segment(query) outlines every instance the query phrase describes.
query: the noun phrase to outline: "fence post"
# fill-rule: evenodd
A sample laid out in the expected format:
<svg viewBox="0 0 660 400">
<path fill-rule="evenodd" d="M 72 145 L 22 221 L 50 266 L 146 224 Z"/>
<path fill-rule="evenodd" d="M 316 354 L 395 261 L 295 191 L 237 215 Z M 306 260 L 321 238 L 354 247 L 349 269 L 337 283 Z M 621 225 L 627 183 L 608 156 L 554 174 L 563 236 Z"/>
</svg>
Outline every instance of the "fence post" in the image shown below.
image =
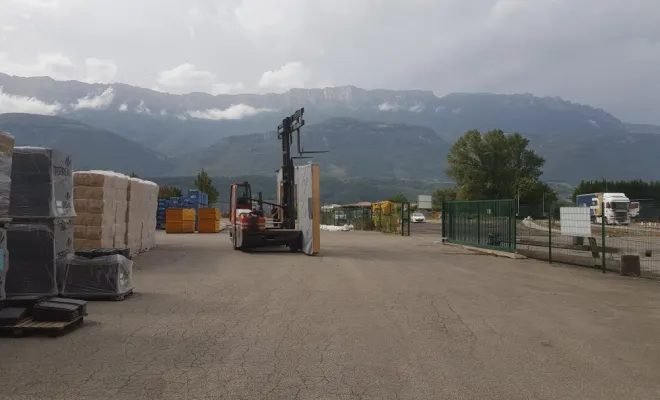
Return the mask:
<svg viewBox="0 0 660 400">
<path fill-rule="evenodd" d="M 552 212 L 548 212 L 548 226 L 549 226 L 548 230 L 549 236 L 548 247 L 549 251 L 548 253 L 549 259 L 549 263 L 552 264 Z"/>
<path fill-rule="evenodd" d="M 602 248 L 602 264 L 601 269 L 602 273 L 606 273 L 606 255 L 605 251 L 606 241 L 606 227 L 605 220 L 606 222 L 605 215 L 605 204 L 600 204 L 601 210 L 601 225 L 602 235 L 601 239 L 602 243 L 601 242 Z"/>
</svg>

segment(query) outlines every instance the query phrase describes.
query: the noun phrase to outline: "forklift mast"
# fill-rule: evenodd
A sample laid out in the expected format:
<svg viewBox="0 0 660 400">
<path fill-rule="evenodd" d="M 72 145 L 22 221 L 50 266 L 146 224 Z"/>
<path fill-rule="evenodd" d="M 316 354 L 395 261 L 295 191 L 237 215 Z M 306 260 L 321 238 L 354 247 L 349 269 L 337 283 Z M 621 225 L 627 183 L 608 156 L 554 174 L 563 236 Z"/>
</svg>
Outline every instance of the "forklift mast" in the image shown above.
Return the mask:
<svg viewBox="0 0 660 400">
<path fill-rule="evenodd" d="M 282 191 L 281 195 L 282 217 L 283 218 L 282 225 L 283 229 L 295 229 L 296 220 L 295 199 L 295 169 L 293 159 L 291 152 L 291 147 L 293 140 L 293 133 L 299 130 L 304 124 L 303 116 L 304 108 L 301 108 L 292 115 L 283 119 L 282 123 L 278 128 L 278 138 L 282 143 Z"/>
</svg>

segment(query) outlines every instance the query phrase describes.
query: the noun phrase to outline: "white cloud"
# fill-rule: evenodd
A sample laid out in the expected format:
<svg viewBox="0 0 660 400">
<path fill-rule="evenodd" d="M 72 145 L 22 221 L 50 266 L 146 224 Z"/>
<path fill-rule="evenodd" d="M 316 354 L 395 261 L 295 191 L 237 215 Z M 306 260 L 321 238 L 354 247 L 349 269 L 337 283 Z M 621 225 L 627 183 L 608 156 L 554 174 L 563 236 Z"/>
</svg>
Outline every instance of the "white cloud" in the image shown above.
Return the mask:
<svg viewBox="0 0 660 400">
<path fill-rule="evenodd" d="M 0 113 L 26 113 L 46 115 L 55 115 L 62 111 L 62 105 L 59 103 L 54 103 L 50 104 L 33 97 L 21 96 L 8 94 L 3 91 L 2 87 L 0 87 Z"/>
<path fill-rule="evenodd" d="M 161 109 L 159 113 L 162 116 L 167 116 L 168 114 L 166 109 Z"/>
<path fill-rule="evenodd" d="M 117 65 L 111 60 L 106 60 L 95 58 L 87 58 L 85 61 L 87 78 L 85 82 L 94 83 L 112 83 L 118 71 Z"/>
<path fill-rule="evenodd" d="M 104 109 L 111 105 L 114 99 L 115 93 L 113 87 L 109 87 L 99 95 L 93 96 L 95 95 L 90 94 L 82 98 L 78 99 L 76 103 L 71 105 L 73 109 L 77 110 L 82 109 Z"/>
<path fill-rule="evenodd" d="M 53 53 L 39 54 L 34 64 L 24 64 L 11 62 L 7 53 L 0 53 L 0 71 L 12 75 L 25 77 L 36 76 L 49 76 L 55 79 L 64 80 L 76 79 L 76 67 L 69 58 L 59 53 Z"/>
<path fill-rule="evenodd" d="M 221 83 L 213 84 L 212 87 L 211 94 L 215 95 L 224 94 L 230 94 L 237 93 L 243 90 L 244 86 L 242 82 L 235 83 Z"/>
<path fill-rule="evenodd" d="M 199 69 L 194 65 L 190 63 L 184 63 L 172 69 L 161 72 L 158 77 L 156 90 L 161 91 L 180 94 L 194 92 L 203 92 L 215 94 L 223 94 L 232 93 L 243 88 L 242 82 L 232 83 L 228 83 L 218 82 L 216 75 L 208 71 Z"/>
<path fill-rule="evenodd" d="M 202 111 L 188 111 L 188 115 L 192 118 L 214 120 L 237 120 L 256 115 L 260 113 L 274 111 L 274 110 L 262 108 L 258 109 L 245 104 L 235 104 L 226 109 L 209 109 Z"/>
<path fill-rule="evenodd" d="M 395 111 L 399 109 L 399 107 L 386 102 L 384 103 L 383 103 L 378 106 L 378 110 L 383 111 Z"/>
<path fill-rule="evenodd" d="M 264 89 L 281 91 L 293 88 L 304 88 L 311 78 L 311 71 L 300 62 L 290 62 L 275 70 L 267 71 L 263 73 L 259 82 L 259 87 Z"/>
<path fill-rule="evenodd" d="M 126 112 L 128 108 L 128 107 L 126 103 L 122 103 L 118 108 L 119 111 L 122 112 Z"/>
<path fill-rule="evenodd" d="M 142 99 L 139 104 L 136 107 L 134 111 L 139 114 L 146 114 L 150 115 L 152 114 L 151 110 L 147 107 L 146 107 L 144 102 Z"/>
<path fill-rule="evenodd" d="M 112 81 L 116 75 L 118 69 L 114 61 L 95 58 L 86 58 L 84 61 L 85 66 L 83 67 L 77 65 L 68 57 L 60 53 L 46 53 L 38 54 L 35 62 L 26 64 L 22 63 L 13 62 L 6 53 L 0 53 L 0 71 L 12 75 L 24 77 L 43 76 L 48 76 L 58 80 L 78 80 L 90 83 L 108 83 Z"/>
</svg>

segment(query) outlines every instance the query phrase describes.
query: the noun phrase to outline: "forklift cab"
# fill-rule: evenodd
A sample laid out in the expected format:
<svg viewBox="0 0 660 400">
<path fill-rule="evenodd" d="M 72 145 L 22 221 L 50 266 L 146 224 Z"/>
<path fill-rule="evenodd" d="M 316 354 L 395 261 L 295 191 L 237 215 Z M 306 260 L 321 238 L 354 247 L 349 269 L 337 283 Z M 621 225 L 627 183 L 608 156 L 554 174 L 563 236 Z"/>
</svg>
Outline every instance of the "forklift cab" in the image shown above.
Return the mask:
<svg viewBox="0 0 660 400">
<path fill-rule="evenodd" d="M 246 210 L 251 210 L 253 209 L 252 205 L 251 190 L 250 186 L 248 182 L 243 182 L 243 183 L 231 185 L 230 196 L 230 221 L 233 225 L 236 220 L 236 211 L 241 209 Z"/>
</svg>

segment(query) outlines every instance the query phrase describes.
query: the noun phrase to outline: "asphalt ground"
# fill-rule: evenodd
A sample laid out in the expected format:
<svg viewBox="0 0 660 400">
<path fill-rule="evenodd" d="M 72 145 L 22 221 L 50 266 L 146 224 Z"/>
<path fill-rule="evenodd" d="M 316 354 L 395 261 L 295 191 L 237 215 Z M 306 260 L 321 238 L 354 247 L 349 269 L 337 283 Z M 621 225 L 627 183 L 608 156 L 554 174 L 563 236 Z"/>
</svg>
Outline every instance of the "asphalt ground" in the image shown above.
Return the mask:
<svg viewBox="0 0 660 400">
<path fill-rule="evenodd" d="M 322 232 L 322 254 L 316 257 L 284 252 L 239 252 L 231 249 L 226 233 L 166 235 L 158 231 L 157 248 L 136 258 L 134 276 L 137 293 L 122 302 L 90 302 L 85 327 L 59 338 L 0 338 L 0 396 L 3 400 L 264 399 L 652 399 L 660 398 L 660 286 L 655 281 L 627 278 L 576 267 L 549 266 L 546 262 L 492 257 L 436 243 L 435 237 L 403 237 L 370 232 Z"/>
</svg>

